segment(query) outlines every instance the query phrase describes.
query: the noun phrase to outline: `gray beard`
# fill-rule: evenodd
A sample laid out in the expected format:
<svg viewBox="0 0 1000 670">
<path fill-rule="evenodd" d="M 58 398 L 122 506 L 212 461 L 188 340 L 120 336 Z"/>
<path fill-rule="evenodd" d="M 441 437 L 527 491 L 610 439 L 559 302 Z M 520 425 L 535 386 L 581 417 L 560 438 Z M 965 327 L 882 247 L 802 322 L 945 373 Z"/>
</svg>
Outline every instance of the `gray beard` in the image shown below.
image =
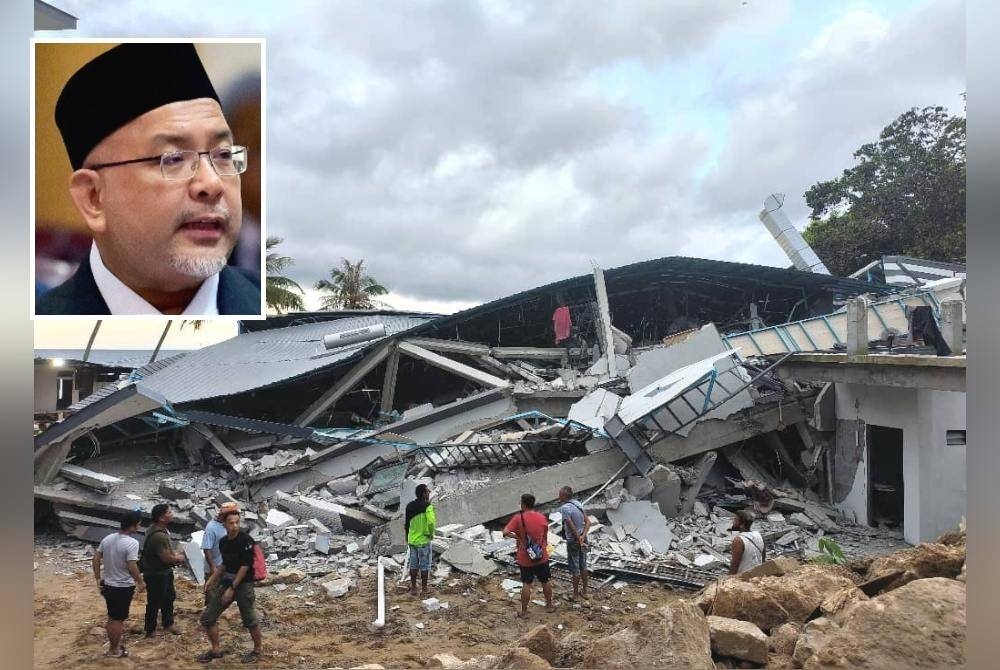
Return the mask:
<svg viewBox="0 0 1000 670">
<path fill-rule="evenodd" d="M 178 254 L 171 254 L 168 258 L 169 265 L 180 274 L 200 279 L 206 279 L 220 272 L 226 266 L 226 256 L 193 256 Z"/>
</svg>

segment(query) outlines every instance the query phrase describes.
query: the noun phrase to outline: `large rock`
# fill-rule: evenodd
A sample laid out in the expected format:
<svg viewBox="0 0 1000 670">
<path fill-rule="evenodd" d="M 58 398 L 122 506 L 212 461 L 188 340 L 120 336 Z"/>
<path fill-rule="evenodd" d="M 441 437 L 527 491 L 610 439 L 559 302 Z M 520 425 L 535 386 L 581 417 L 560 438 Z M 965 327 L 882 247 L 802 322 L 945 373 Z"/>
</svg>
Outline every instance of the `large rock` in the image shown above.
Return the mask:
<svg viewBox="0 0 1000 670">
<path fill-rule="evenodd" d="M 825 640 L 826 636 L 836 628 L 837 624 L 828 618 L 821 617 L 806 624 L 797 638 L 792 657 L 795 667 L 801 668 L 816 652 L 819 647 Z"/>
<path fill-rule="evenodd" d="M 717 656 L 729 657 L 761 664 L 766 663 L 768 651 L 768 638 L 754 623 L 716 616 L 708 616 L 707 621 L 709 626 L 711 647 L 713 654 Z"/>
<path fill-rule="evenodd" d="M 869 597 L 857 587 L 839 591 L 827 597 L 820 605 L 820 609 L 823 615 L 836 619 L 847 611 L 855 603 L 867 601 Z"/>
<path fill-rule="evenodd" d="M 581 668 L 630 669 L 640 667 L 652 670 L 682 668 L 714 670 L 715 665 L 712 659 L 708 624 L 704 614 L 696 605 L 687 601 L 678 601 L 637 618 L 630 627 L 596 641 L 580 663 Z"/>
<path fill-rule="evenodd" d="M 544 659 L 532 653 L 527 649 L 523 647 L 514 647 L 501 656 L 495 667 L 496 670 L 547 670 L 552 667 L 550 663 Z"/>
<path fill-rule="evenodd" d="M 466 665 L 466 662 L 450 653 L 442 653 L 434 655 L 427 663 L 425 667 L 432 668 L 439 668 L 443 670 L 457 670 Z"/>
<path fill-rule="evenodd" d="M 542 624 L 537 626 L 527 633 L 518 641 L 517 646 L 526 648 L 535 655 L 541 657 L 551 664 L 555 664 L 558 656 L 557 643 L 550 629 L 546 625 Z"/>
<path fill-rule="evenodd" d="M 854 606 L 845 614 L 840 627 L 831 629 L 814 641 L 815 651 L 802 666 L 807 670 L 821 670 L 846 667 L 862 669 L 899 670 L 914 668 L 959 668 L 965 665 L 966 587 L 964 583 L 949 578 L 927 578 L 913 581 L 895 590 Z"/>
<path fill-rule="evenodd" d="M 743 572 L 738 575 L 739 580 L 748 581 L 754 577 L 777 576 L 781 576 L 793 572 L 801 567 L 801 563 L 797 560 L 789 557 L 781 556 L 765 561 L 761 564 Z"/>
<path fill-rule="evenodd" d="M 869 565 L 865 581 L 869 581 L 896 572 L 904 573 L 882 587 L 880 592 L 885 593 L 917 579 L 940 577 L 955 579 L 961 572 L 966 556 L 965 545 L 949 545 L 934 543 L 924 543 L 912 548 L 899 551 L 892 554 L 876 558 Z"/>
<path fill-rule="evenodd" d="M 787 623 L 779 626 L 772 630 L 768 640 L 768 647 L 771 652 L 778 655 L 792 657 L 795 647 L 801 631 L 801 626 L 791 623 Z"/>
<path fill-rule="evenodd" d="M 842 590 L 855 588 L 854 582 L 846 575 L 846 571 L 834 566 L 804 565 L 782 576 L 753 577 L 747 580 L 730 578 L 707 586 L 695 602 L 706 612 L 719 616 L 752 622 L 765 632 L 786 622 L 802 623 L 830 596 Z"/>
</svg>

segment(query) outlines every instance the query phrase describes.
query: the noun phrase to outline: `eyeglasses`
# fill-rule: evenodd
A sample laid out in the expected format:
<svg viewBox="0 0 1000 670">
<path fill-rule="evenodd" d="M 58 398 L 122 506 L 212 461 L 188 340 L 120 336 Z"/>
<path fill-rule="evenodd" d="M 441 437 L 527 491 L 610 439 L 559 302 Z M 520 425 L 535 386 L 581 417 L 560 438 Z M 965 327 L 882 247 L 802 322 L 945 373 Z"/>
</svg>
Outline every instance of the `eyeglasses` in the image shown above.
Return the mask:
<svg viewBox="0 0 1000 670">
<path fill-rule="evenodd" d="M 216 173 L 221 176 L 233 176 L 241 174 L 246 171 L 248 163 L 248 151 L 246 147 L 235 145 L 227 147 L 221 147 L 208 151 L 181 150 L 168 152 L 161 155 L 87 166 L 87 169 L 97 170 L 116 166 L 148 162 L 159 162 L 163 178 L 169 180 L 184 180 L 193 178 L 201 163 L 201 156 L 207 155 Z"/>
</svg>

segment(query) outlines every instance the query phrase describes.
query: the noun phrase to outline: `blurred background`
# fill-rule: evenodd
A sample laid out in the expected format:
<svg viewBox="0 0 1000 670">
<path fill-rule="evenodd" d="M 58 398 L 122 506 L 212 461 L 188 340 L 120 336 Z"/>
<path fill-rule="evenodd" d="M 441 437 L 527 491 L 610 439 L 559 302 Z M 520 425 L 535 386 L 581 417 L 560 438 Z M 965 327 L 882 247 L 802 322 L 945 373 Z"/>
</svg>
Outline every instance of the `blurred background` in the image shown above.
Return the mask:
<svg viewBox="0 0 1000 670">
<path fill-rule="evenodd" d="M 35 229 L 35 296 L 67 280 L 89 249 L 92 237 L 69 197 L 68 184 L 72 169 L 54 118 L 55 103 L 66 81 L 83 64 L 112 47 L 116 43 L 35 43 Z M 262 152 L 261 129 L 261 45 L 257 43 L 196 43 L 196 48 L 222 102 L 224 113 L 238 143 L 249 148 L 249 167 L 241 177 L 243 224 L 239 240 L 230 260 L 231 264 L 259 271 L 261 266 L 261 172 Z"/>
</svg>

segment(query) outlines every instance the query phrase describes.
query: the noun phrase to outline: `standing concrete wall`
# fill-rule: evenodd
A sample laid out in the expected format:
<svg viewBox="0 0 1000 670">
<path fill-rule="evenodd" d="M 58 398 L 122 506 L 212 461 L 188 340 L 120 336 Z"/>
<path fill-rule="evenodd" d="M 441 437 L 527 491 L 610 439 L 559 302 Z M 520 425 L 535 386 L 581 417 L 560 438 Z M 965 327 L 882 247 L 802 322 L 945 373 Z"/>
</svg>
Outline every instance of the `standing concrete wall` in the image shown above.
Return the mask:
<svg viewBox="0 0 1000 670">
<path fill-rule="evenodd" d="M 903 430 L 904 538 L 911 544 L 932 540 L 943 532 L 954 527 L 965 513 L 965 446 L 947 446 L 946 430 L 965 430 L 965 393 L 844 384 L 837 383 L 836 388 L 837 426 L 837 445 L 834 468 L 838 507 L 859 523 L 868 524 L 868 458 L 864 427 L 872 425 Z M 849 458 L 857 458 L 856 468 L 850 463 Z"/>
</svg>

